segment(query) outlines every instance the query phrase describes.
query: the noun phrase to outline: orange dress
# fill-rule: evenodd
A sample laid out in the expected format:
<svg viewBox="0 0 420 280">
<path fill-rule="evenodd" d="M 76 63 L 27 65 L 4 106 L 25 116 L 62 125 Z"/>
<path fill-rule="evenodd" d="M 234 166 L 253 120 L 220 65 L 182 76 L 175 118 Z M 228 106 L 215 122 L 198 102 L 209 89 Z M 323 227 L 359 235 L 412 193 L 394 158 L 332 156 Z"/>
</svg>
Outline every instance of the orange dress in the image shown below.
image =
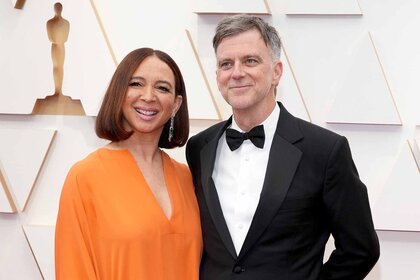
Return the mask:
<svg viewBox="0 0 420 280">
<path fill-rule="evenodd" d="M 62 190 L 56 227 L 55 244 L 55 264 L 57 280 L 68 279 L 75 280 L 94 279 L 131 280 L 197 280 L 202 249 L 202 241 L 198 206 L 195 196 L 191 176 L 187 166 L 177 162 L 162 151 L 164 175 L 172 207 L 171 219 L 167 218 L 146 182 L 130 152 L 126 150 L 112 150 L 105 148 L 100 148 L 72 167 L 67 177 Z"/>
</svg>

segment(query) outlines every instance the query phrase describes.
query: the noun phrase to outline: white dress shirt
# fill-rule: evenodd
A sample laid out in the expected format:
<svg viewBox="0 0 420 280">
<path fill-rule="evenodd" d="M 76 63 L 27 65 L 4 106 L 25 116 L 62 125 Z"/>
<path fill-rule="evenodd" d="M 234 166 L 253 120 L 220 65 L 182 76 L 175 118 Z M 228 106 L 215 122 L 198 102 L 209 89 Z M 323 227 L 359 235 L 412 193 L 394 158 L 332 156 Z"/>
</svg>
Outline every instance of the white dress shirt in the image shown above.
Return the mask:
<svg viewBox="0 0 420 280">
<path fill-rule="evenodd" d="M 249 229 L 260 198 L 261 191 L 263 186 L 269 155 L 280 112 L 280 108 L 276 105 L 273 111 L 263 123 L 265 135 L 264 147 L 262 149 L 258 148 L 249 140 L 245 140 L 241 146 L 235 151 L 231 151 L 226 141 L 226 136 L 224 132 L 219 140 L 217 149 L 214 169 L 212 175 L 218 195 L 224 217 L 237 253 L 239 253 Z M 243 132 L 238 126 L 233 117 L 231 128 Z"/>
</svg>

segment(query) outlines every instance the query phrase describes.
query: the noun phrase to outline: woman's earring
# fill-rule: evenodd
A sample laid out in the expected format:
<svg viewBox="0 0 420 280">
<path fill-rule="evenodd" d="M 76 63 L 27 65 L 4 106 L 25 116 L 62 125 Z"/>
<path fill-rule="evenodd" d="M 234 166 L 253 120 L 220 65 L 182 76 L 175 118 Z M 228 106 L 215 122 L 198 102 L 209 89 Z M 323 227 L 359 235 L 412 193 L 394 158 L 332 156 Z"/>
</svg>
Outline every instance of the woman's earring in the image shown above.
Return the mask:
<svg viewBox="0 0 420 280">
<path fill-rule="evenodd" d="M 169 133 L 168 140 L 170 143 L 172 139 L 174 134 L 174 116 L 171 116 L 170 120 Z"/>
</svg>

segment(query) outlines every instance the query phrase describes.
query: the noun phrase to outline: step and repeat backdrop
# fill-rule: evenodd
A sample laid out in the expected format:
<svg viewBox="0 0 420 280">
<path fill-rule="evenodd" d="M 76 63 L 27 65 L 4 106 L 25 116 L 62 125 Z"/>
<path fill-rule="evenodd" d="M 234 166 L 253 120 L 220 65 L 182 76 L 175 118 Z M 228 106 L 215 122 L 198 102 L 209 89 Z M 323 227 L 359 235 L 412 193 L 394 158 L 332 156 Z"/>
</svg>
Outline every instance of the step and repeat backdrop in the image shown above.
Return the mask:
<svg viewBox="0 0 420 280">
<path fill-rule="evenodd" d="M 294 115 L 343 135 L 349 139 L 354 159 L 362 179 L 367 185 L 375 225 L 381 242 L 381 258 L 367 278 L 371 280 L 420 280 L 420 146 L 420 53 L 419 18 L 420 2 L 413 0 L 233 0 L 226 1 L 212 0 L 115 0 L 0 0 L 0 279 L 54 279 L 54 228 L 62 185 L 69 168 L 77 161 L 107 142 L 98 138 L 94 132 L 94 123 L 104 92 L 117 65 L 128 52 L 139 47 L 150 47 L 168 52 L 179 65 L 186 81 L 192 135 L 230 116 L 230 109 L 218 92 L 215 75 L 215 58 L 211 43 L 216 23 L 227 14 L 246 13 L 260 16 L 277 28 L 283 42 L 282 59 L 284 71 L 276 96 Z M 167 152 L 179 161 L 185 162 L 184 147 Z M 329 240 L 328 252 L 334 249 L 334 242 Z"/>
</svg>

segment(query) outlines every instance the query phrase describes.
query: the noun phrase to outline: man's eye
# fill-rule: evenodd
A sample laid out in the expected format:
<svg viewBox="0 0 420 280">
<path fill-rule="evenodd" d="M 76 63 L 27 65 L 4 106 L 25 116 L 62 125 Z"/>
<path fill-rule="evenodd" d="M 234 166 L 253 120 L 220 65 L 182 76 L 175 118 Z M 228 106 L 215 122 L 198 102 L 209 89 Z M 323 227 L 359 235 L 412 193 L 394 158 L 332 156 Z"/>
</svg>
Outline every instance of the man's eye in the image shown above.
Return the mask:
<svg viewBox="0 0 420 280">
<path fill-rule="evenodd" d="M 227 69 L 231 68 L 233 64 L 231 63 L 233 62 L 223 62 L 219 64 L 219 68 L 222 69 L 226 70 Z"/>
<path fill-rule="evenodd" d="M 132 82 L 128 85 L 131 87 L 140 87 L 143 85 L 139 82 Z"/>
<path fill-rule="evenodd" d="M 259 62 L 255 59 L 253 58 L 250 58 L 246 59 L 246 64 L 251 65 L 257 64 Z"/>
</svg>

